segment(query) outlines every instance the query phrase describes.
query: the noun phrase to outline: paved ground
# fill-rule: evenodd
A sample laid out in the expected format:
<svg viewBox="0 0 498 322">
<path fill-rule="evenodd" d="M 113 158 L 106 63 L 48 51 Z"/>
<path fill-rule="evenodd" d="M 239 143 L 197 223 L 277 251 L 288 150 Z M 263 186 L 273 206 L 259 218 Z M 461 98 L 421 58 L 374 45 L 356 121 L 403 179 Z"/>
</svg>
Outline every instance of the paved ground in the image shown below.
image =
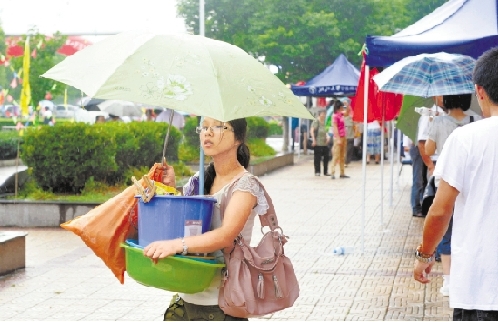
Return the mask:
<svg viewBox="0 0 498 322">
<path fill-rule="evenodd" d="M 394 186 L 393 207 L 389 207 L 389 166 L 384 172 L 384 208 L 381 225 L 380 165 L 368 165 L 367 172 L 364 253 L 361 253 L 362 193 L 362 175 L 360 162 L 355 162 L 346 169 L 352 179 L 335 179 L 314 176 L 312 157 L 301 155 L 294 166 L 284 168 L 261 178 L 273 199 L 281 225 L 290 239 L 285 250 L 292 260 L 300 282 L 301 294 L 294 307 L 262 318 L 274 320 L 451 320 L 451 311 L 448 307 L 448 298 L 443 298 L 438 291 L 442 283 L 440 263 L 436 264 L 432 282 L 425 287 L 412 279 L 413 253 L 420 240 L 423 219 L 412 217 L 409 203 L 411 167 L 403 166 L 401 175 Z M 124 285 L 120 284 L 99 258 L 73 233 L 58 228 L 48 229 L 28 229 L 26 262 L 27 268 L 0 279 L 0 320 L 160 320 L 172 294 L 158 289 L 144 287 L 126 276 Z M 332 252 L 335 246 L 355 246 L 355 253 L 335 257 Z M 259 237 L 259 227 L 253 233 Z"/>
</svg>

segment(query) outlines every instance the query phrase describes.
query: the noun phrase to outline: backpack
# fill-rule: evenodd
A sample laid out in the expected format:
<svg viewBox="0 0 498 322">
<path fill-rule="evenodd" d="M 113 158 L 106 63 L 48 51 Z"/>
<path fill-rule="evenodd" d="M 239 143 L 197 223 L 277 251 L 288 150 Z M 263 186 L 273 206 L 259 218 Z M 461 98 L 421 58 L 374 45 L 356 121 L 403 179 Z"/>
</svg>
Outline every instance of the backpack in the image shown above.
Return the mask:
<svg viewBox="0 0 498 322">
<path fill-rule="evenodd" d="M 284 247 L 288 237 L 284 235 L 279 225 L 271 199 L 259 180 L 255 177 L 265 193 L 269 206 L 267 213 L 259 216 L 263 233 L 263 227 L 269 227 L 270 231 L 264 234 L 257 247 L 252 247 L 247 244 L 242 235 L 237 236 L 232 246 L 223 250 L 226 267 L 223 272 L 223 281 L 220 289 L 218 302 L 221 309 L 227 314 L 236 317 L 244 318 L 269 314 L 292 306 L 299 295 L 299 285 L 290 259 L 284 255 Z M 223 198 L 232 195 L 234 184 L 239 180 L 240 176 L 227 191 Z M 221 201 L 220 206 L 222 220 L 227 203 Z"/>
</svg>

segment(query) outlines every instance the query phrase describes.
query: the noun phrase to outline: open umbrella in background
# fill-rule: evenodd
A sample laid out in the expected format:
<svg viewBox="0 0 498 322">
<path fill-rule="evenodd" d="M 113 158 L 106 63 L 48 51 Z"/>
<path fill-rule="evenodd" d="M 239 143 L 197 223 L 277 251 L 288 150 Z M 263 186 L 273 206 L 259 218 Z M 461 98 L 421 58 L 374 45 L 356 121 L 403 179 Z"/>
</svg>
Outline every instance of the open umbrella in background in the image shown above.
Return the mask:
<svg viewBox="0 0 498 322">
<path fill-rule="evenodd" d="M 472 75 L 476 60 L 469 56 L 441 52 L 433 54 L 424 54 L 407 57 L 385 69 L 380 73 L 374 76 L 372 76 L 380 91 L 409 95 L 428 97 L 442 95 L 450 95 L 472 93 L 474 92 L 474 85 L 472 81 Z"/>
<path fill-rule="evenodd" d="M 142 116 L 143 114 L 142 108 L 136 104 L 132 102 L 119 100 L 106 100 L 97 105 L 101 111 L 107 112 L 110 115 L 118 116 L 123 117 L 123 116 L 138 117 Z"/>
</svg>

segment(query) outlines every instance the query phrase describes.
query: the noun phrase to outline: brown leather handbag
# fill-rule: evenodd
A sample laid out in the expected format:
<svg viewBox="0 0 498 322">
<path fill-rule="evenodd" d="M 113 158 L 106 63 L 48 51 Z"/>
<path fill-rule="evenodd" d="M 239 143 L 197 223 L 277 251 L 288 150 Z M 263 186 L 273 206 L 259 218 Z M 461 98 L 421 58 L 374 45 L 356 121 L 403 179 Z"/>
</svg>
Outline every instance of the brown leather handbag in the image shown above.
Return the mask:
<svg viewBox="0 0 498 322">
<path fill-rule="evenodd" d="M 244 318 L 269 314 L 292 306 L 299 295 L 299 285 L 290 259 L 284 255 L 284 247 L 288 237 L 284 235 L 282 230 L 279 226 L 272 201 L 262 184 L 258 181 L 265 193 L 269 208 L 266 214 L 260 216 L 262 233 L 264 227 L 268 226 L 271 230 L 264 234 L 257 247 L 250 247 L 240 234 L 236 239 L 232 247 L 224 249 L 225 265 L 223 281 L 220 290 L 218 303 L 224 313 L 232 316 Z M 226 202 L 221 210 L 222 219 Z M 229 188 L 228 196 L 233 192 Z"/>
</svg>

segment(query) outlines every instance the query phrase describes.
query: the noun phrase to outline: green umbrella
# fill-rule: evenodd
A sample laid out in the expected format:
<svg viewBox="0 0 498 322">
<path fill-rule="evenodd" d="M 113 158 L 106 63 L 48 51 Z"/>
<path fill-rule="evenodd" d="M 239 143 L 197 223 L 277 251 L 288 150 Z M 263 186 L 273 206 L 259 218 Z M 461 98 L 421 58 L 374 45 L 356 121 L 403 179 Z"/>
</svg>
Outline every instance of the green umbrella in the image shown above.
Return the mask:
<svg viewBox="0 0 498 322">
<path fill-rule="evenodd" d="M 414 142 L 416 141 L 417 130 L 420 114 L 415 111 L 415 107 L 430 107 L 434 105 L 433 97 L 422 97 L 407 95 L 403 96 L 403 102 L 397 122 L 396 127 L 402 131 L 406 135 Z M 469 111 L 465 112 L 469 115 L 478 115 L 482 116 L 482 112 L 474 95 L 472 95 L 471 105 Z"/>
<path fill-rule="evenodd" d="M 396 127 L 400 130 L 406 135 L 414 142 L 416 141 L 416 137 L 418 125 L 418 121 L 421 115 L 415 111 L 415 107 L 430 107 L 434 104 L 431 96 L 427 98 L 408 95 L 403 96 L 403 101 L 399 116 L 396 125 Z"/>
<path fill-rule="evenodd" d="M 87 95 L 95 98 L 124 100 L 155 106 L 161 106 L 201 116 L 207 116 L 223 121 L 252 116 L 290 116 L 300 118 L 314 119 L 300 100 L 267 67 L 238 47 L 227 43 L 199 36 L 184 34 L 157 35 L 152 33 L 131 31 L 111 36 L 72 55 L 46 72 L 42 77 L 50 78 L 72 86 L 81 90 Z"/>
</svg>

